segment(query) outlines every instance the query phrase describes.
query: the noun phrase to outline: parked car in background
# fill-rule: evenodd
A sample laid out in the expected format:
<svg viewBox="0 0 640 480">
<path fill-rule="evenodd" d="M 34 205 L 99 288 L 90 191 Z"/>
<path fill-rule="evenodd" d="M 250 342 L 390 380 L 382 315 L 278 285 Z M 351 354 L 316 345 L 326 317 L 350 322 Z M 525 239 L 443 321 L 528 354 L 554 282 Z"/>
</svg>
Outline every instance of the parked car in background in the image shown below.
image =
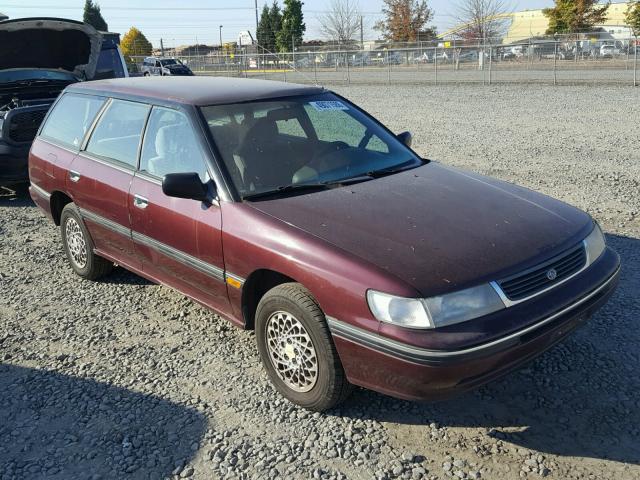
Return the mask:
<svg viewBox="0 0 640 480">
<path fill-rule="evenodd" d="M 73 83 L 100 78 L 126 77 L 127 73 L 123 59 L 116 42 L 111 39 L 107 40 L 90 25 L 71 20 L 50 18 L 25 18 L 0 22 L 0 74 L 0 185 L 9 186 L 28 182 L 27 162 L 29 149 L 38 129 L 50 106 L 65 87 Z"/>
<path fill-rule="evenodd" d="M 178 59 L 173 58 L 153 57 L 148 57 L 144 59 L 142 66 L 142 74 L 145 76 L 192 76 L 194 75 L 190 68 L 188 67 Z"/>
<path fill-rule="evenodd" d="M 599 53 L 601 57 L 606 58 L 612 58 L 621 54 L 621 50 L 614 45 L 610 44 L 605 44 L 600 47 L 600 49 Z"/>
<path fill-rule="evenodd" d="M 412 149 L 410 133 L 396 135 L 348 100 L 320 87 L 233 78 L 134 78 L 80 83 L 69 86 L 50 111 L 30 151 L 31 198 L 59 225 L 70 268 L 86 280 L 107 274 L 115 262 L 151 280 L 172 286 L 242 328 L 254 329 L 261 361 L 275 387 L 289 400 L 312 410 L 326 410 L 344 399 L 354 384 L 410 400 L 440 399 L 481 385 L 522 365 L 563 339 L 603 304 L 615 289 L 619 268 L 619 256 L 606 246 L 602 231 L 587 213 L 522 187 L 420 158 Z"/>
</svg>

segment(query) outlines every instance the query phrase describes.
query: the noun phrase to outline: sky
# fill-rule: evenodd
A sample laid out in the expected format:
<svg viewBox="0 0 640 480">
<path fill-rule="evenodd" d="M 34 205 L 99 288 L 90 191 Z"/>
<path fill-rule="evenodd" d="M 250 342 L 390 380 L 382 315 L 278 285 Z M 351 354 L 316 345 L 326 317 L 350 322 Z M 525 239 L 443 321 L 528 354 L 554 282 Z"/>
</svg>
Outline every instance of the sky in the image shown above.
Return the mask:
<svg viewBox="0 0 640 480">
<path fill-rule="evenodd" d="M 102 13 L 111 31 L 123 34 L 132 26 L 139 28 L 156 47 L 162 38 L 165 47 L 198 43 L 219 44 L 219 26 L 222 25 L 223 42 L 236 40 L 239 31 L 248 30 L 255 34 L 255 0 L 98 0 Z M 81 20 L 85 0 L 4 0 L 0 5 L 0 11 L 11 18 L 41 16 L 60 17 Z M 304 0 L 303 12 L 307 28 L 305 39 L 322 39 L 318 19 L 328 10 L 331 0 Z M 428 0 L 428 4 L 435 12 L 433 23 L 441 32 L 456 24 L 456 1 Z M 364 40 L 378 39 L 379 34 L 370 27 L 381 18 L 382 0 L 360 0 L 359 4 L 364 18 Z M 522 0 L 509 2 L 513 11 L 542 8 L 553 5 L 553 0 Z M 261 10 L 266 0 L 258 0 L 258 9 Z M 270 5 L 272 0 L 267 0 Z"/>
</svg>

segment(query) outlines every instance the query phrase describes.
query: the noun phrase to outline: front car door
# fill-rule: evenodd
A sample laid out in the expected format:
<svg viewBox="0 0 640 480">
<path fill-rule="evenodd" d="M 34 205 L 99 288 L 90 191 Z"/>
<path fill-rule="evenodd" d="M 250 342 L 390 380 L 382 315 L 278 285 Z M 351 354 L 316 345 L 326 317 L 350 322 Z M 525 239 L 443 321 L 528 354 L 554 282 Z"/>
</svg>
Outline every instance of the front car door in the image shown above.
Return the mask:
<svg viewBox="0 0 640 480">
<path fill-rule="evenodd" d="M 167 197 L 162 190 L 162 179 L 166 174 L 197 172 L 204 184 L 211 182 L 202 142 L 187 115 L 182 110 L 155 106 L 150 115 L 141 152 L 139 169 L 134 176 L 129 199 L 134 243 L 143 264 L 143 271 L 148 275 L 174 287 L 193 298 L 223 313 L 230 311 L 225 283 L 221 231 L 222 224 L 221 211 L 217 201 L 209 203 L 193 200 Z"/>
</svg>

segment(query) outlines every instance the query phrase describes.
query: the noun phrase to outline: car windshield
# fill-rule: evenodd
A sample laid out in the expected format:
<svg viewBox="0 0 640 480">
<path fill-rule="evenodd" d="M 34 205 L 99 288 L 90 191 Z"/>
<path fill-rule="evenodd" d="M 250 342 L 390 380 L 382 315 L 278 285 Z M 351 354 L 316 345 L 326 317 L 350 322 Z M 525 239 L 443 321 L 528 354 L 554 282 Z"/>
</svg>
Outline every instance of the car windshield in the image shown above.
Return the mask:
<svg viewBox="0 0 640 480">
<path fill-rule="evenodd" d="M 173 59 L 168 59 L 166 60 L 161 60 L 161 64 L 164 66 L 173 65 L 175 65 L 179 63 L 175 60 Z"/>
<path fill-rule="evenodd" d="M 313 184 L 320 185 L 368 179 L 421 165 L 423 161 L 393 135 L 372 118 L 346 101 L 330 93 L 311 96 L 292 97 L 275 101 L 260 101 L 235 104 L 203 107 L 202 111 L 220 154 L 237 190 L 242 197 L 256 197 L 265 192 L 313 191 L 289 188 L 296 185 Z"/>
</svg>

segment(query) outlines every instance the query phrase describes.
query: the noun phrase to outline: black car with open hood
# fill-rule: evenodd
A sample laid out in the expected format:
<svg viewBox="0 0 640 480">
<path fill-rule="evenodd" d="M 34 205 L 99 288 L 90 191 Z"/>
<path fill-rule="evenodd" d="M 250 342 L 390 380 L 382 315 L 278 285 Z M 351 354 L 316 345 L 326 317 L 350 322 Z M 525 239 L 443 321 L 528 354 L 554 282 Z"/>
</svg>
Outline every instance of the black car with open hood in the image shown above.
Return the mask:
<svg viewBox="0 0 640 480">
<path fill-rule="evenodd" d="M 23 18 L 0 21 L 0 186 L 28 182 L 27 158 L 29 149 L 38 129 L 50 106 L 64 88 L 70 84 L 94 78 L 103 43 L 103 36 L 90 25 L 78 21 L 55 18 Z"/>
</svg>

